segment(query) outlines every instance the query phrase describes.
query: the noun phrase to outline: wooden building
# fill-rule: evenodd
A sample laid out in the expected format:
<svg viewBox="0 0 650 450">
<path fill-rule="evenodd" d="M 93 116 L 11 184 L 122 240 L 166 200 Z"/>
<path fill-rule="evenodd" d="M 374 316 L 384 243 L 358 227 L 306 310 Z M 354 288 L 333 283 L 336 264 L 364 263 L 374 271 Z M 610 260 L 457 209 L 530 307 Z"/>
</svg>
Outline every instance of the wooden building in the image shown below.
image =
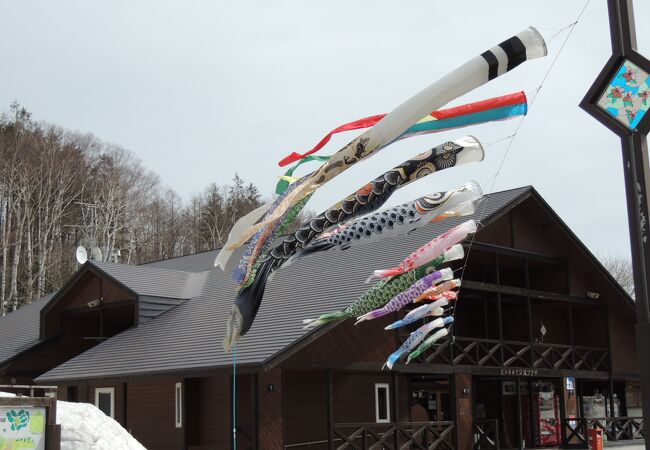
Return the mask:
<svg viewBox="0 0 650 450">
<path fill-rule="evenodd" d="M 61 291 L 0 319 L 0 383 L 57 385 L 60 400 L 93 402 L 117 420 L 149 449 L 230 449 L 235 438 L 239 449 L 424 448 L 432 449 L 513 448 L 584 443 L 588 426 L 600 422 L 610 439 L 634 439 L 642 436 L 634 326 L 635 304 L 531 186 L 492 194 L 479 205 L 481 226 L 467 252 L 463 280 L 455 315 L 454 336 L 440 342 L 417 362 L 397 364 L 393 371 L 381 370 L 385 360 L 411 330 L 384 331 L 399 314 L 354 326 L 352 320 L 329 324 L 310 331 L 302 330 L 302 320 L 345 307 L 368 287 L 362 282 L 373 269 L 393 265 L 416 247 L 461 221 L 452 219 L 427 226 L 410 235 L 340 252 L 332 251 L 314 255 L 278 272 L 269 285 L 255 325 L 231 354 L 221 348 L 226 320 L 236 287 L 227 274 L 213 268 L 214 251 L 138 266 L 88 262 Z"/>
</svg>

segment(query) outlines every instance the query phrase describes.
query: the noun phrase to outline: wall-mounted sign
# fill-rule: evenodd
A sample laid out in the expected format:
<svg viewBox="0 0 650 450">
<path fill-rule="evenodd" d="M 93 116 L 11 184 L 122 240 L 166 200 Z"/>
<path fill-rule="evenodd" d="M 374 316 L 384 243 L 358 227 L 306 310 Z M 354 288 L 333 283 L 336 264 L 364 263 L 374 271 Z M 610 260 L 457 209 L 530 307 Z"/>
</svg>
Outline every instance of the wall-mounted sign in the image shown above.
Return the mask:
<svg viewBox="0 0 650 450">
<path fill-rule="evenodd" d="M 568 391 L 574 391 L 575 389 L 575 378 L 573 377 L 566 377 L 565 380 L 565 389 Z"/>
<path fill-rule="evenodd" d="M 42 407 L 23 406 L 0 406 L 0 449 L 24 449 L 45 450 L 45 438 L 46 408 Z"/>
<path fill-rule="evenodd" d="M 538 370 L 534 369 L 514 368 L 501 368 L 498 373 L 503 376 L 528 376 L 532 377 L 538 375 Z"/>
</svg>

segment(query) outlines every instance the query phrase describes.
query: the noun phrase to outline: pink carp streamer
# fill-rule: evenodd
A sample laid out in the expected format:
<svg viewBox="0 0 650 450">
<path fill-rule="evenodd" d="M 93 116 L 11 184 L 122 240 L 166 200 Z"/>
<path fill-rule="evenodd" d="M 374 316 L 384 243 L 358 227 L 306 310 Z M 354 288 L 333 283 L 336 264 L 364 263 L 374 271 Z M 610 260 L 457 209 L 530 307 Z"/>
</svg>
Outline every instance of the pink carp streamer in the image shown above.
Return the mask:
<svg viewBox="0 0 650 450">
<path fill-rule="evenodd" d="M 382 307 L 369 312 L 357 318 L 355 325 L 366 320 L 372 320 L 398 310 L 407 304 L 414 302 L 414 300 L 432 289 L 438 283 L 445 280 L 450 280 L 453 276 L 453 271 L 448 268 L 437 271 L 422 278 L 415 283 L 408 289 L 392 298 L 388 303 Z"/>
<path fill-rule="evenodd" d="M 408 256 L 401 262 L 399 266 L 388 269 L 375 270 L 371 276 L 365 281 L 368 282 L 377 279 L 385 278 L 398 275 L 412 270 L 436 258 L 442 254 L 444 250 L 463 240 L 470 234 L 475 233 L 477 229 L 477 225 L 476 221 L 472 219 L 462 223 L 437 237 L 422 246 Z"/>
</svg>

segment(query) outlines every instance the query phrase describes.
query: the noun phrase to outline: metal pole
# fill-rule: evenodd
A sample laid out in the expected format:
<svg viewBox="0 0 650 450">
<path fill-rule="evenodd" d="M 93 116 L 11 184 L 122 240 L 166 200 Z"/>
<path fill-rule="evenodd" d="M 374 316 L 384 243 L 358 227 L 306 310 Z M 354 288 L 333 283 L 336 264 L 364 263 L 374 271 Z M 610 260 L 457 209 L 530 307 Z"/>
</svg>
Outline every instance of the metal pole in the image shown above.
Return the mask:
<svg viewBox="0 0 650 450">
<path fill-rule="evenodd" d="M 637 356 L 640 372 L 640 379 L 644 424 L 650 424 L 650 344 L 650 316 L 649 311 L 650 251 L 648 239 L 650 232 L 648 220 L 650 195 L 646 181 L 646 176 L 650 169 L 646 137 L 639 134 L 633 134 L 622 138 L 622 149 L 630 235 L 637 313 L 636 336 Z M 645 447 L 650 450 L 650 433 L 645 433 Z"/>
</svg>

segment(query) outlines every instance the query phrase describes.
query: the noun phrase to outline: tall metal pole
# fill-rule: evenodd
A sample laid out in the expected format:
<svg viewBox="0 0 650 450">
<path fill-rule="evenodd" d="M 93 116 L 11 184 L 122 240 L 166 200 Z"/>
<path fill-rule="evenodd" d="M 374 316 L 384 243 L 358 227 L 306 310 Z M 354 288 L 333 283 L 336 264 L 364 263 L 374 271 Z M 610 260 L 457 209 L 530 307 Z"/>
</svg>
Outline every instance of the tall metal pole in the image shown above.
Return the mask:
<svg viewBox="0 0 650 450">
<path fill-rule="evenodd" d="M 648 239 L 650 233 L 648 219 L 650 194 L 646 180 L 649 169 L 647 142 L 645 136 L 635 134 L 621 139 L 622 144 L 625 184 L 627 197 L 628 215 L 635 290 L 635 298 L 637 310 L 636 338 L 637 356 L 640 372 L 640 380 L 644 426 L 650 424 L 650 316 L 649 311 L 650 251 Z M 645 431 L 645 448 L 650 450 L 650 433 Z"/>
<path fill-rule="evenodd" d="M 612 80 L 625 64 L 632 64 L 643 71 L 650 74 L 650 61 L 638 53 L 637 48 L 633 8 L 633 0 L 607 0 L 612 50 L 612 55 L 590 88 L 580 104 L 584 110 L 620 137 L 621 142 L 628 215 L 637 315 L 636 334 L 637 356 L 640 372 L 640 379 L 644 425 L 650 425 L 650 239 L 650 192 L 646 180 L 650 180 L 650 159 L 648 153 L 646 136 L 650 130 L 650 110 L 645 116 L 639 115 L 640 119 L 626 122 L 616 113 L 599 105 L 599 100 L 612 89 Z M 650 450 L 650 433 L 645 431 L 645 447 Z M 639 108 L 634 114 L 642 114 Z"/>
</svg>

